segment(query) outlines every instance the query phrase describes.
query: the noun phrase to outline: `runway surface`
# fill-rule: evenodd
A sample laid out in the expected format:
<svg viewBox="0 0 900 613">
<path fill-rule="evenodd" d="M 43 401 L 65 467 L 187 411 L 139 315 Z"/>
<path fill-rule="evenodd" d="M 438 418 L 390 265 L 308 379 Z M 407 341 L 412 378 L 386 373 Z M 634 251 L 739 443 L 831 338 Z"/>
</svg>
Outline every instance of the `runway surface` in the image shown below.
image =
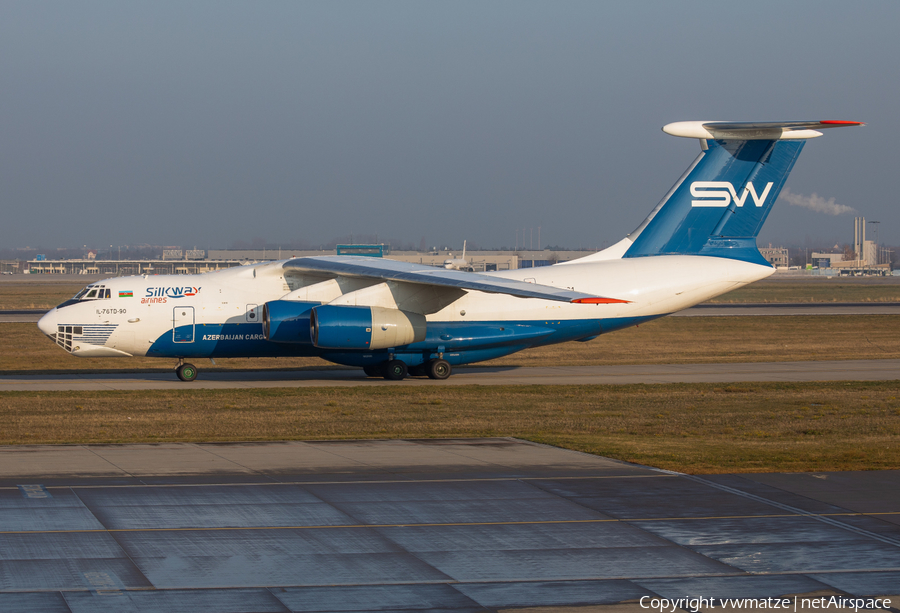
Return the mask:
<svg viewBox="0 0 900 613">
<path fill-rule="evenodd" d="M 900 379 L 900 359 L 874 360 L 738 363 L 533 367 L 483 367 L 459 368 L 449 379 L 442 381 L 410 377 L 400 382 L 366 377 L 360 369 L 338 368 L 327 370 L 269 371 L 229 371 L 201 372 L 197 380 L 189 383 L 181 382 L 171 373 L 22 375 L 0 376 L 0 391 L 82 391 L 129 390 L 242 389 L 286 387 L 340 387 L 361 386 L 562 385 L 689 383 L 852 381 L 879 381 Z"/>
<path fill-rule="evenodd" d="M 0 310 L 0 323 L 21 323 L 38 322 L 46 311 L 42 310 L 27 309 L 25 310 Z"/>
<path fill-rule="evenodd" d="M 568 607 L 632 602 L 628 610 L 642 610 L 634 601 L 643 597 L 769 598 L 790 594 L 892 595 L 900 603 L 900 472 L 687 476 L 511 439 L 0 447 L 0 611 L 118 612 L 127 611 L 492 611 L 523 607 Z"/>
</svg>

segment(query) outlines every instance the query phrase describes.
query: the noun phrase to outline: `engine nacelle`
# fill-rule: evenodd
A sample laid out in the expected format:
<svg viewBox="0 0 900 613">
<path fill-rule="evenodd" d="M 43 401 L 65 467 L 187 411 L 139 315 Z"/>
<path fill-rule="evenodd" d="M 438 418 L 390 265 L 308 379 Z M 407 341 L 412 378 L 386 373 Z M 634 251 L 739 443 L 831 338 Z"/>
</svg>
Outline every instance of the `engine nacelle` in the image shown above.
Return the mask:
<svg viewBox="0 0 900 613">
<path fill-rule="evenodd" d="M 278 300 L 264 303 L 262 311 L 263 334 L 266 340 L 283 343 L 292 343 L 311 344 L 310 329 L 310 316 L 312 308 L 322 303 L 312 302 Z"/>
<path fill-rule="evenodd" d="M 349 349 L 370 350 L 385 349 L 423 341 L 426 335 L 426 320 L 423 315 L 391 308 L 360 306 L 344 306 L 322 305 L 312 309 L 310 320 L 312 342 L 315 347 L 331 349 Z"/>
</svg>

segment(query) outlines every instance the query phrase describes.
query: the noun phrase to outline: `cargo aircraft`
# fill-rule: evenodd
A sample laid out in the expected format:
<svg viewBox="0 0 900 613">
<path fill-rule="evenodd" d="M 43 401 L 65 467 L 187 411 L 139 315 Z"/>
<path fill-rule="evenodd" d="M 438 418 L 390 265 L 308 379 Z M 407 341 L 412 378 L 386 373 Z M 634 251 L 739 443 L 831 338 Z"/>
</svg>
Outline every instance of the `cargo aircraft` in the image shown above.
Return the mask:
<svg viewBox="0 0 900 613">
<path fill-rule="evenodd" d="M 592 255 L 546 267 L 476 273 L 360 256 L 301 257 L 194 275 L 118 277 L 94 283 L 44 315 L 37 326 L 64 350 L 78 357 L 149 356 L 179 360 L 175 372 L 184 381 L 194 380 L 199 370 L 186 360 L 226 357 L 317 356 L 338 364 L 361 367 L 367 375 L 400 380 L 410 375 L 446 379 L 454 366 L 492 359 L 531 347 L 587 339 L 668 315 L 766 277 L 775 271 L 756 248 L 757 236 L 807 139 L 821 136 L 821 129 L 864 124 L 846 121 L 747 122 L 673 122 L 662 129 L 670 135 L 699 139 L 701 153 L 635 231 L 613 246 Z"/>
</svg>

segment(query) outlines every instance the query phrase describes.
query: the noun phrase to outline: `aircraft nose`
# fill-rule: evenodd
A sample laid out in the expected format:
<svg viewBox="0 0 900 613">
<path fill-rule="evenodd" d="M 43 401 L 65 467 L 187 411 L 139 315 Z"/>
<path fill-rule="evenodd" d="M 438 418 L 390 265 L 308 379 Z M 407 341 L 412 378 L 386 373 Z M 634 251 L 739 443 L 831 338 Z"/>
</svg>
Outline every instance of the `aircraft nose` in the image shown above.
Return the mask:
<svg viewBox="0 0 900 613">
<path fill-rule="evenodd" d="M 42 316 L 37 325 L 41 331 L 46 335 L 54 339 L 57 332 L 57 309 L 53 308 L 43 316 Z"/>
</svg>

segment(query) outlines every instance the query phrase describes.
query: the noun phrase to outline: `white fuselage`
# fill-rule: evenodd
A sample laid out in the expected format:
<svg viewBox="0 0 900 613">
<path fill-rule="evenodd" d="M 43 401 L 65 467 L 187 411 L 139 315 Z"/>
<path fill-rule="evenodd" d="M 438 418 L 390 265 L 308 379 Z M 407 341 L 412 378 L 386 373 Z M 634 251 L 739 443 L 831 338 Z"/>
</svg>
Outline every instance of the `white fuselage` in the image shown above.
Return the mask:
<svg viewBox="0 0 900 613">
<path fill-rule="evenodd" d="M 292 278 L 278 261 L 195 275 L 139 276 L 113 278 L 94 284 L 104 297 L 72 302 L 51 310 L 40 320 L 40 329 L 77 357 L 144 356 L 154 346 L 158 347 L 150 355 L 179 357 L 190 344 L 205 341 L 229 341 L 229 355 L 271 355 L 259 352 L 261 338 L 260 313 L 263 304 L 296 293 L 307 281 Z M 470 291 L 447 306 L 426 316 L 429 327 L 448 324 L 521 323 L 540 323 L 551 327 L 586 320 L 635 322 L 670 314 L 771 275 L 774 268 L 725 258 L 697 256 L 658 256 L 594 261 L 588 258 L 553 266 L 489 273 L 485 275 L 513 279 L 627 301 L 607 304 L 579 304 Z M 194 325 L 192 338 L 175 338 L 173 330 L 188 322 Z M 352 292 L 325 301 L 346 305 Z M 173 342 L 160 349 L 160 339 Z M 246 343 L 246 354 L 242 353 L 241 343 Z"/>
</svg>

